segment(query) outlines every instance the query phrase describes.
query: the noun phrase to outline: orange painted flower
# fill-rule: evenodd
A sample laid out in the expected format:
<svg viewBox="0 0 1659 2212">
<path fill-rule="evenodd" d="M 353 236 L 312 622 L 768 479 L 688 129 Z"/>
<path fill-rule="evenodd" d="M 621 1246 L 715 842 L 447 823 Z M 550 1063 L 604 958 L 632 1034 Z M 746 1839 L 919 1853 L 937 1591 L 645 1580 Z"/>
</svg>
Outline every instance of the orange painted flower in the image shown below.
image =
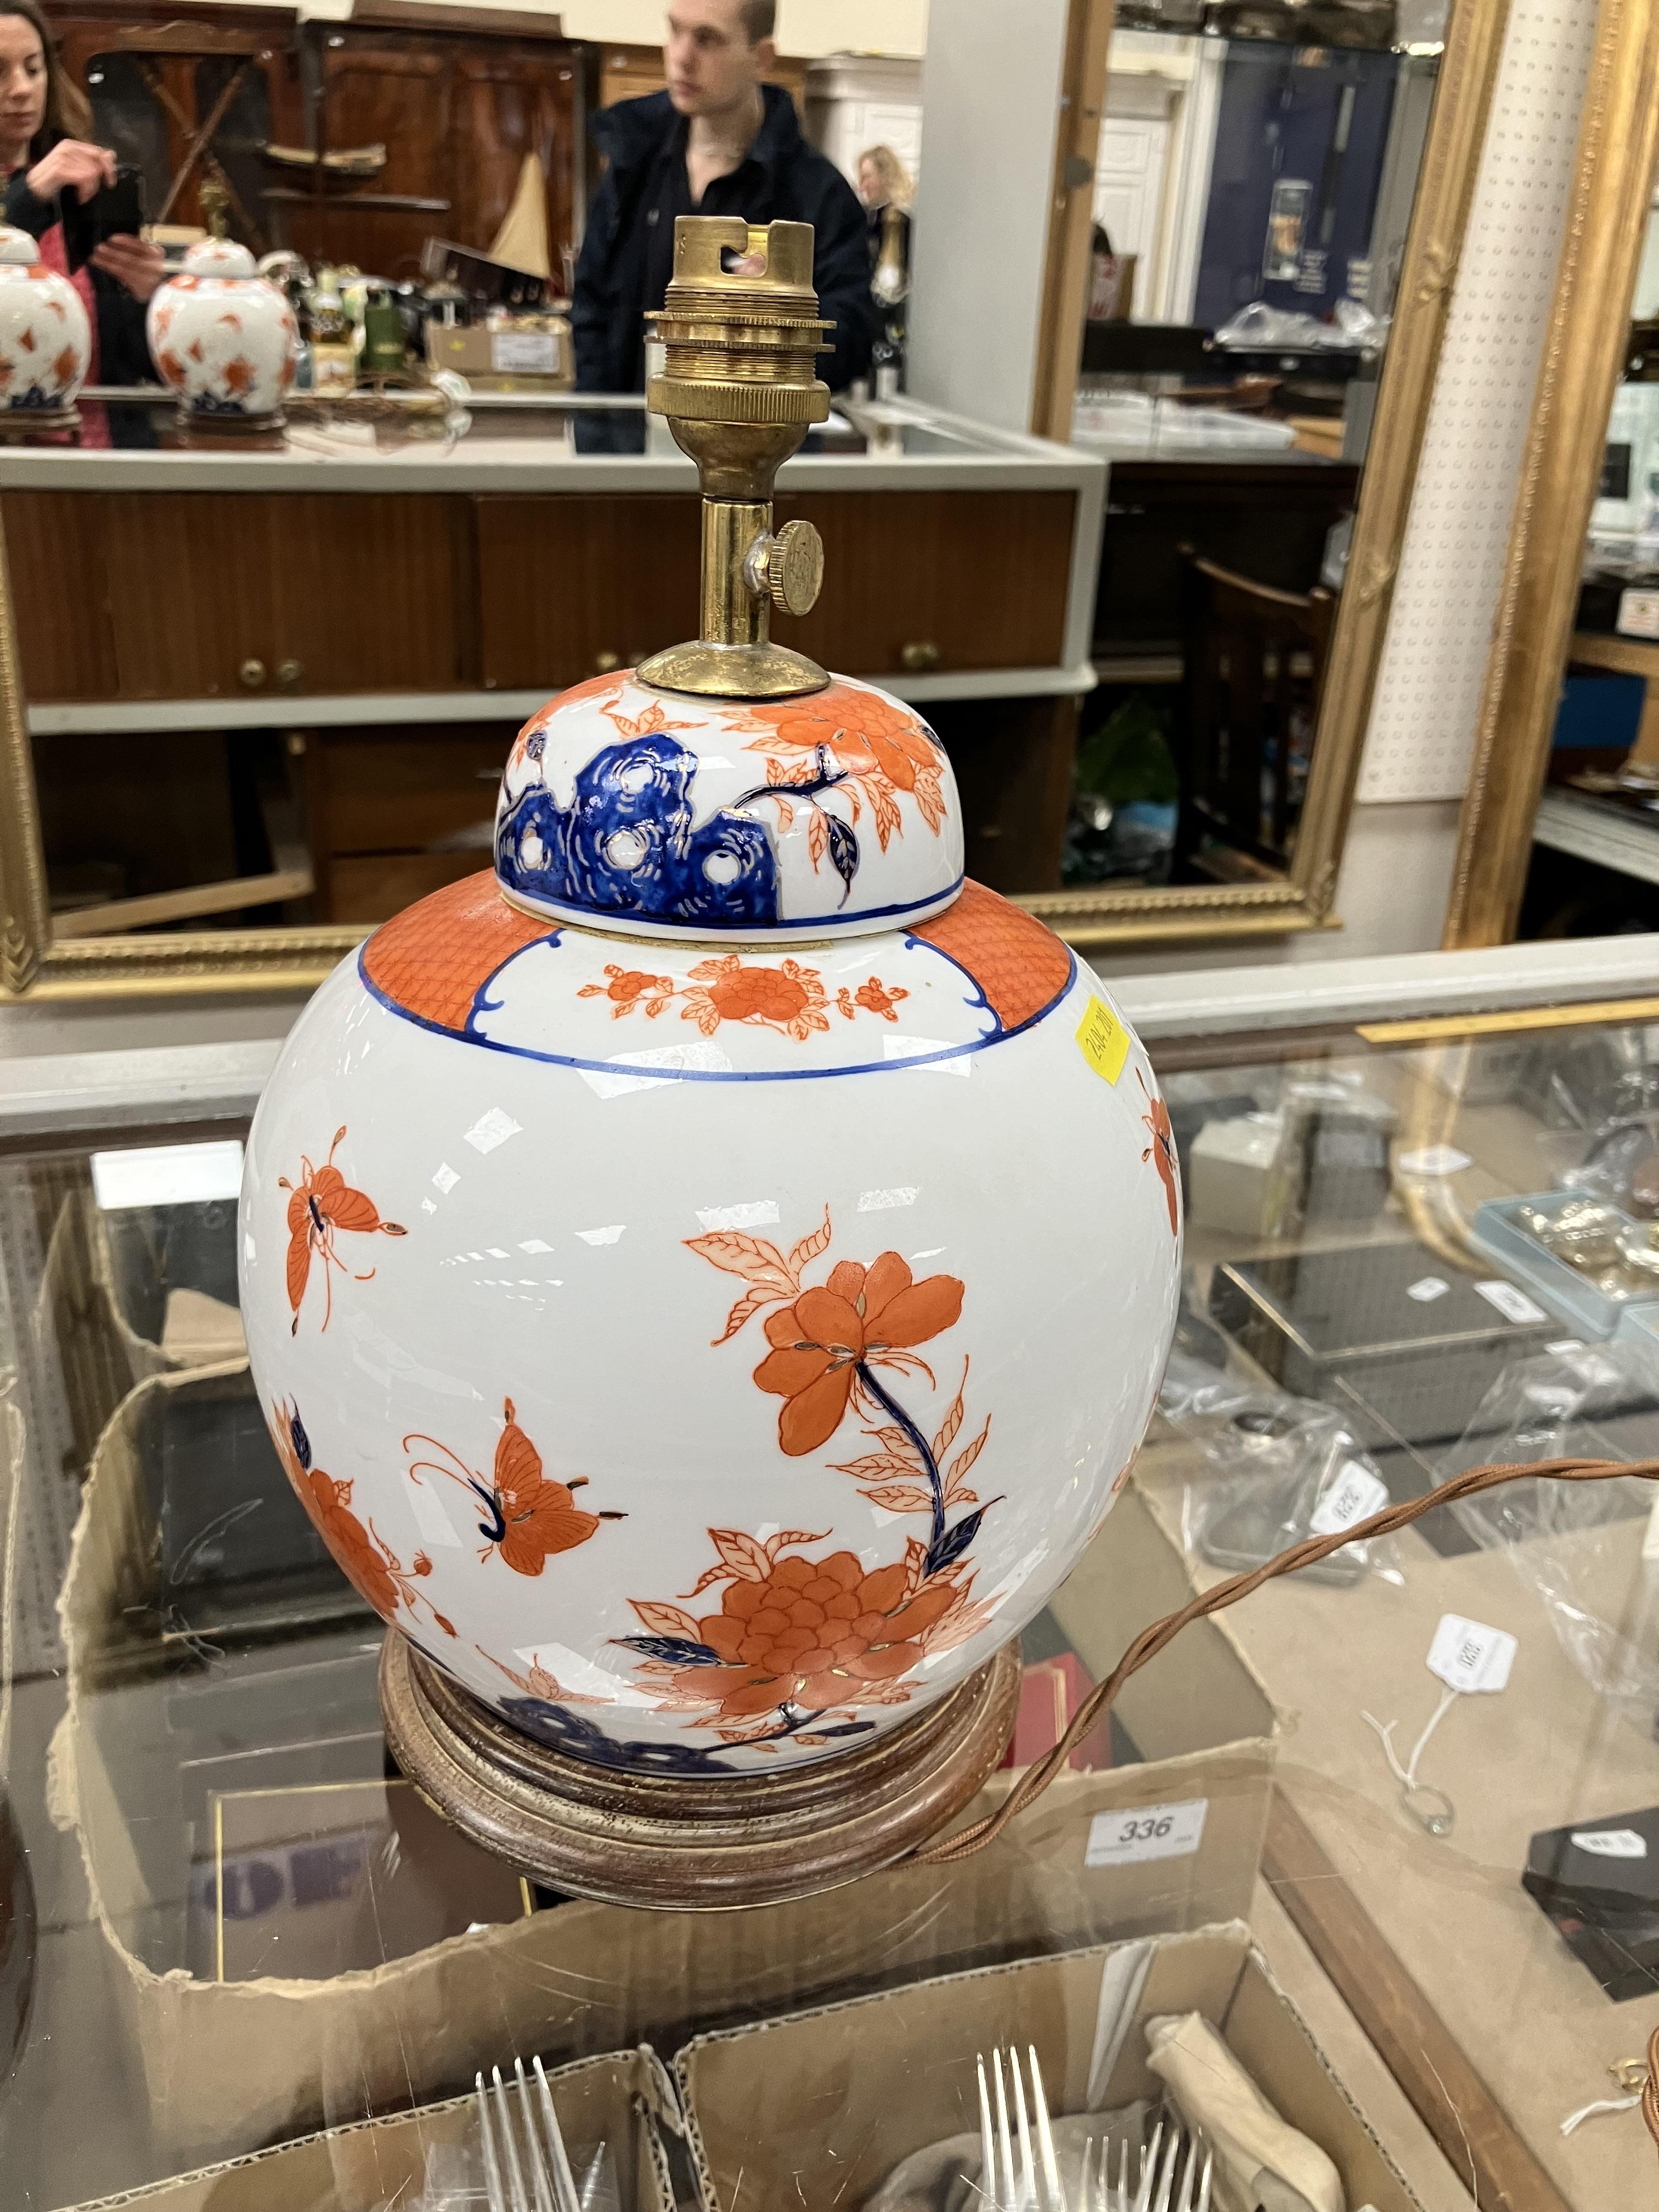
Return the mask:
<svg viewBox="0 0 1659 2212">
<path fill-rule="evenodd" d="M 886 986 L 872 975 L 854 993 L 842 987 L 839 993 L 837 1002 L 840 1012 L 848 1019 L 854 1019 L 856 1008 L 861 1007 L 878 1015 L 890 1023 L 896 1024 L 896 1006 L 910 994 L 904 988 Z"/>
<path fill-rule="evenodd" d="M 71 345 L 64 345 L 53 363 L 53 374 L 59 384 L 67 384 L 74 374 L 78 365 L 78 351 Z"/>
<path fill-rule="evenodd" d="M 243 396 L 251 389 L 254 380 L 254 373 L 252 363 L 244 357 L 238 355 L 227 363 L 223 372 L 224 382 L 228 392 L 236 396 Z"/>
<path fill-rule="evenodd" d="M 780 1443 L 785 1453 L 797 1457 L 819 1448 L 835 1431 L 847 1410 L 859 1364 L 894 1364 L 885 1355 L 924 1343 L 953 1325 L 960 1316 L 964 1286 L 959 1279 L 941 1273 L 915 1283 L 908 1266 L 897 1253 L 886 1251 L 869 1267 L 846 1260 L 833 1267 L 824 1285 L 804 1291 L 793 1303 L 768 1316 L 764 1327 L 772 1349 L 753 1373 L 759 1388 L 786 1399 L 779 1418 Z"/>
<path fill-rule="evenodd" d="M 856 777 L 877 771 L 899 791 L 915 792 L 919 778 L 937 777 L 945 757 L 926 726 L 905 708 L 875 694 L 834 683 L 817 693 L 770 706 L 754 705 L 744 710 L 752 723 L 775 735 L 749 749 L 811 756 L 819 744 L 826 747 L 836 763 Z"/>
<path fill-rule="evenodd" d="M 818 973 L 787 958 L 777 968 L 744 964 L 736 955 L 728 955 L 702 962 L 688 971 L 694 988 L 685 989 L 682 1018 L 694 1021 L 704 1036 L 713 1035 L 725 1020 L 769 1025 L 801 1042 L 815 1031 L 827 1030 L 826 997 Z"/>
<path fill-rule="evenodd" d="M 720 1612 L 697 1621 L 699 1638 L 726 1663 L 719 1672 L 707 1663 L 675 1674 L 673 1689 L 717 1702 L 722 1715 L 741 1718 L 790 1704 L 815 1712 L 856 1703 L 866 1685 L 892 1681 L 908 1673 L 922 1657 L 921 1638 L 955 1604 L 958 1592 L 948 1583 L 921 1590 L 907 1601 L 905 1567 L 896 1563 L 866 1574 L 856 1554 L 844 1550 L 817 1563 L 797 1553 L 778 1558 L 765 1580 L 739 1579 L 727 1584 Z"/>
<path fill-rule="evenodd" d="M 576 995 L 584 998 L 602 996 L 612 1002 L 612 1018 L 620 1018 L 631 1013 L 641 1003 L 647 1018 L 655 1018 L 676 992 L 672 978 L 625 969 L 609 963 L 603 970 L 609 981 L 582 986 Z"/>
</svg>

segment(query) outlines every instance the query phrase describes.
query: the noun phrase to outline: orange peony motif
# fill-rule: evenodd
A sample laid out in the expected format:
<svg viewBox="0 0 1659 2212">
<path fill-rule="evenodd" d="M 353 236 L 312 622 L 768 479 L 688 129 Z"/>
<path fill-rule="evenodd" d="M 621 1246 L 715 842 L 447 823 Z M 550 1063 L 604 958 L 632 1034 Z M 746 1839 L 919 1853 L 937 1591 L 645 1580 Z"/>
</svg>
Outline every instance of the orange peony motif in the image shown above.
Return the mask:
<svg viewBox="0 0 1659 2212">
<path fill-rule="evenodd" d="M 424 1602 L 439 1628 L 454 1637 L 454 1626 L 414 1585 L 414 1578 L 430 1573 L 430 1560 L 420 1552 L 407 1571 L 369 1522 L 367 1527 L 351 1509 L 353 1482 L 337 1479 L 313 1464 L 310 1443 L 294 1404 L 274 1407 L 267 1422 L 281 1462 L 299 1499 L 348 1580 L 373 1610 L 388 1624 L 395 1619 L 400 1602 L 414 1613 Z"/>
<path fill-rule="evenodd" d="M 720 1612 L 697 1621 L 698 1640 L 724 1662 L 718 1674 L 706 1663 L 675 1673 L 671 1688 L 718 1703 L 720 1715 L 735 1718 L 764 1713 L 789 1704 L 815 1713 L 856 1703 L 868 1685 L 894 1681 L 911 1670 L 924 1655 L 920 1638 L 957 1603 L 957 1589 L 945 1583 L 906 1599 L 907 1570 L 897 1563 L 866 1574 L 854 1553 L 842 1550 L 817 1563 L 797 1553 L 779 1557 L 764 1581 L 738 1579 L 727 1583 Z"/>
<path fill-rule="evenodd" d="M 787 793 L 793 770 L 809 771 L 821 748 L 871 804 L 882 849 L 902 824 L 894 793 L 909 793 L 931 830 L 938 832 L 945 820 L 941 783 L 945 756 L 925 723 L 900 704 L 834 681 L 821 692 L 772 705 L 756 703 L 744 708 L 736 726 L 759 733 L 748 750 L 767 755 L 769 780 Z"/>
<path fill-rule="evenodd" d="M 52 374 L 59 385 L 66 385 L 73 376 L 78 365 L 78 355 L 73 345 L 66 345 L 61 350 L 52 366 Z"/>
<path fill-rule="evenodd" d="M 758 1388 L 786 1399 L 779 1418 L 780 1444 L 786 1454 L 798 1457 L 817 1449 L 835 1432 L 847 1410 L 859 1366 L 908 1365 L 903 1352 L 953 1327 L 961 1312 L 964 1285 L 956 1278 L 939 1273 L 916 1283 L 901 1255 L 884 1252 L 866 1269 L 861 1262 L 843 1261 L 833 1267 L 824 1285 L 805 1290 L 793 1303 L 768 1316 L 763 1328 L 772 1349 L 753 1373 Z"/>
<path fill-rule="evenodd" d="M 734 954 L 702 961 L 688 971 L 694 988 L 685 990 L 682 1018 L 694 1021 L 703 1035 L 711 1036 L 726 1020 L 772 1027 L 799 1042 L 829 1027 L 825 994 L 818 973 L 786 957 L 778 969 L 745 964 Z"/>
<path fill-rule="evenodd" d="M 641 971 L 625 970 L 614 963 L 607 963 L 604 971 L 608 981 L 581 986 L 576 995 L 584 998 L 603 996 L 611 1002 L 612 1018 L 623 1018 L 641 1005 L 647 1018 L 656 1018 L 676 993 L 672 979 Z"/>
<path fill-rule="evenodd" d="M 245 396 L 252 388 L 254 380 L 254 372 L 252 363 L 244 357 L 238 355 L 227 363 L 223 371 L 223 380 L 228 392 L 238 397 Z"/>
</svg>

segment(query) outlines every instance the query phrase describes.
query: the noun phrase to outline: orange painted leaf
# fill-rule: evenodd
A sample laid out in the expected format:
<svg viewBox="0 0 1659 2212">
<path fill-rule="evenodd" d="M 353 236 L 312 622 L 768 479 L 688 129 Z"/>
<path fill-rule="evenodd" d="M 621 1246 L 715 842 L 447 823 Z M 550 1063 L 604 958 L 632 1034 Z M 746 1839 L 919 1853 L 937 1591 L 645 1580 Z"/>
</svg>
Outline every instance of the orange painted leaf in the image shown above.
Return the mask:
<svg viewBox="0 0 1659 2212">
<path fill-rule="evenodd" d="M 740 1232 L 723 1231 L 685 1241 L 688 1248 L 724 1271 L 734 1273 L 778 1297 L 793 1297 L 799 1285 L 777 1248 L 769 1242 Z"/>
<path fill-rule="evenodd" d="M 826 1540 L 830 1531 L 813 1532 L 793 1529 L 780 1530 L 768 1540 L 765 1547 L 769 1559 L 775 1560 L 782 1551 L 793 1546 Z"/>
<path fill-rule="evenodd" d="M 990 1419 L 988 1415 L 987 1421 L 976 1437 L 970 1442 L 952 1462 L 947 1472 L 947 1480 L 952 1485 L 970 1468 L 981 1453 L 988 1436 Z"/>
<path fill-rule="evenodd" d="M 919 1540 L 913 1538 L 907 1540 L 904 1558 L 907 1596 L 914 1594 L 922 1582 L 927 1556 L 927 1548 Z"/>
<path fill-rule="evenodd" d="M 678 1607 L 664 1602 L 630 1601 L 634 1609 L 647 1629 L 657 1634 L 684 1637 L 695 1643 L 701 1641 L 702 1632 L 695 1618 Z"/>
<path fill-rule="evenodd" d="M 916 1457 L 883 1453 L 866 1455 L 850 1463 L 831 1463 L 833 1471 L 842 1472 L 861 1482 L 893 1479 L 914 1480 L 918 1472 Z"/>
<path fill-rule="evenodd" d="M 730 1309 L 722 1333 L 710 1342 L 716 1346 L 725 1342 L 741 1329 L 748 1319 L 766 1304 L 780 1302 L 782 1294 L 757 1287 L 743 1293 Z"/>
<path fill-rule="evenodd" d="M 824 816 L 819 809 L 814 807 L 810 817 L 808 825 L 808 845 L 809 855 L 816 870 L 828 847 L 828 828 Z"/>
<path fill-rule="evenodd" d="M 935 1459 L 941 1461 L 951 1444 L 961 1426 L 963 1416 L 963 1395 L 969 1364 L 965 1359 L 962 1383 L 939 1430 L 934 1437 L 932 1448 Z"/>
<path fill-rule="evenodd" d="M 896 1512 L 929 1511 L 933 1509 L 931 1493 L 917 1484 L 896 1484 L 867 1491 L 864 1493 L 875 1505 Z"/>
<path fill-rule="evenodd" d="M 787 1271 L 798 1285 L 801 1268 L 826 1250 L 831 1240 L 830 1214 L 827 1204 L 821 1228 L 802 1237 L 791 1250 L 785 1264 Z"/>
<path fill-rule="evenodd" d="M 764 1583 L 769 1577 L 771 1563 L 763 1545 L 751 1536 L 739 1530 L 710 1529 L 709 1535 L 728 1571 L 738 1578 Z"/>
</svg>

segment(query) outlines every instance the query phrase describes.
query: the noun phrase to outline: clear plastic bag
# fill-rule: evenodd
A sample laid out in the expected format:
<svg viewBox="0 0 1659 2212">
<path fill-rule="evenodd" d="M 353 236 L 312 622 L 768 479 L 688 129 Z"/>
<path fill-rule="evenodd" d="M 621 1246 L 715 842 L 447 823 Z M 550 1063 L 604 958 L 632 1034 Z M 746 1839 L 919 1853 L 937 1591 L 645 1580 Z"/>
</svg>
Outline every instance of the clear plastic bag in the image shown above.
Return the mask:
<svg viewBox="0 0 1659 2212">
<path fill-rule="evenodd" d="M 1504 1553 L 1522 1583 L 1538 1594 L 1561 1648 L 1584 1679 L 1647 1736 L 1653 1732 L 1659 1709 L 1659 1609 L 1632 1599 L 1654 1571 L 1633 1559 L 1642 1529 L 1659 1498 L 1659 1486 L 1635 1477 L 1582 1484 L 1545 1476 L 1514 1482 L 1459 1503 L 1451 1510 L 1480 1548 Z M 1659 1352 L 1620 1341 L 1591 1346 L 1569 1344 L 1506 1369 L 1485 1397 L 1469 1428 L 1437 1469 L 1441 1480 L 1485 1463 L 1537 1462 L 1571 1457 L 1631 1460 L 1659 1455 Z"/>
</svg>

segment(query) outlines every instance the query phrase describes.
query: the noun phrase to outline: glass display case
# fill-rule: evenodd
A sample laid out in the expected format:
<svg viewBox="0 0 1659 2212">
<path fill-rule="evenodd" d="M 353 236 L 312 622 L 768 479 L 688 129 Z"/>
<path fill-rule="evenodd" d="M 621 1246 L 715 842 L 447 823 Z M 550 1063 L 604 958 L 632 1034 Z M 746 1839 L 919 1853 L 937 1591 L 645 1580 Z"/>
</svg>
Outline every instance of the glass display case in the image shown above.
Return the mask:
<svg viewBox="0 0 1659 2212">
<path fill-rule="evenodd" d="M 538 1890 L 442 1824 L 388 1758 L 374 1689 L 382 1625 L 328 1557 L 277 1461 L 248 1378 L 235 1291 L 235 1206 L 247 1120 L 276 1048 L 248 1044 L 10 1063 L 0 1074 L 0 1528 L 6 1537 L 0 1740 L 0 2166 L 7 2205 L 67 2208 L 138 2190 L 170 2206 L 453 2207 L 490 2201 L 473 2084 L 479 2070 L 543 2060 L 584 2204 L 947 2206 L 979 2201 L 978 2057 L 1033 2045 L 1068 2204 L 1103 2142 L 1134 2172 L 1160 2119 L 1207 2125 L 1220 2188 L 1276 2173 L 1330 2212 L 1463 2212 L 1471 2202 L 1590 2212 L 1644 2201 L 1658 2155 L 1636 2106 L 1659 2008 L 1659 1628 L 1649 1483 L 1526 1479 L 1370 1538 L 1188 1628 L 1138 1674 L 1040 1798 L 977 1856 L 895 1869 L 814 1899 L 738 1913 L 637 1911 Z M 1024 1694 L 1006 1761 L 974 1810 L 994 1809 L 1148 1623 L 1310 1534 L 1335 1534 L 1477 1464 L 1659 1455 L 1659 1054 L 1650 951 L 1634 939 L 1592 965 L 1577 948 L 1329 965 L 1311 993 L 1267 970 L 1136 981 L 1120 994 L 1158 1066 L 1182 1166 L 1188 1268 L 1176 1352 L 1136 1470 L 1080 1565 L 1023 1639 Z M 1208 2107 L 1189 2070 L 1235 2062 L 1253 2121 Z"/>
</svg>

